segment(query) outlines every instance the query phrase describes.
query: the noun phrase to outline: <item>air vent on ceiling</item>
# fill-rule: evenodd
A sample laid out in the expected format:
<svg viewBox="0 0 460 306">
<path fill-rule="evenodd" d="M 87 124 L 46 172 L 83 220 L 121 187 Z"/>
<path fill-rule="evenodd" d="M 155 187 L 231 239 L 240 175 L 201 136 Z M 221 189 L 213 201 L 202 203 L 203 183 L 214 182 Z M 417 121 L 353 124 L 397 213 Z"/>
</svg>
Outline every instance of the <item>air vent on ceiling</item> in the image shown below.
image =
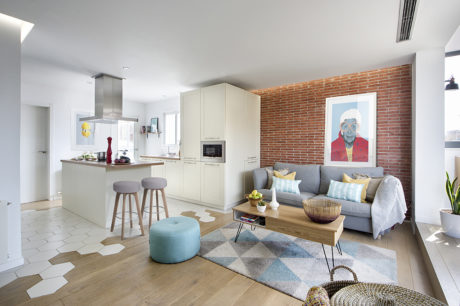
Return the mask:
<svg viewBox="0 0 460 306">
<path fill-rule="evenodd" d="M 397 42 L 406 41 L 411 39 L 412 29 L 415 21 L 415 17 L 418 1 L 419 0 L 400 0 L 400 6 L 398 22 Z"/>
</svg>

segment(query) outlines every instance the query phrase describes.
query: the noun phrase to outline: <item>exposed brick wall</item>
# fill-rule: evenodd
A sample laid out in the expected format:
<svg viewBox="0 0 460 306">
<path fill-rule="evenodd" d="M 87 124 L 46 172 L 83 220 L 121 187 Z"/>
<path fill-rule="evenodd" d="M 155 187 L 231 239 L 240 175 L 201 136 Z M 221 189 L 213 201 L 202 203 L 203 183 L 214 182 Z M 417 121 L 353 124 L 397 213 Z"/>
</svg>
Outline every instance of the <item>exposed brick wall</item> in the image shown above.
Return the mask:
<svg viewBox="0 0 460 306">
<path fill-rule="evenodd" d="M 410 207 L 411 193 L 411 79 L 411 64 L 351 74 L 329 78 L 252 91 L 261 96 L 261 166 L 273 165 L 277 161 L 305 164 L 323 164 L 324 157 L 325 119 L 325 98 L 338 96 L 377 92 L 377 165 L 385 168 L 385 174 L 392 174 L 401 180 L 405 193 L 407 203 Z"/>
</svg>

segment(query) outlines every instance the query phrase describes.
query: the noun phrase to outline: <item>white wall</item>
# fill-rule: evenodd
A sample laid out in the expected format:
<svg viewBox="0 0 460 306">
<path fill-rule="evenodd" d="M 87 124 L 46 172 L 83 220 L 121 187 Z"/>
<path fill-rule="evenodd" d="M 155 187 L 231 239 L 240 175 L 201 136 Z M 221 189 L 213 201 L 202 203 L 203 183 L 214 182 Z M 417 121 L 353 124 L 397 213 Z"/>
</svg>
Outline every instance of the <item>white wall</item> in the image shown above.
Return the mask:
<svg viewBox="0 0 460 306">
<path fill-rule="evenodd" d="M 94 112 L 94 80 L 90 77 L 93 73 L 77 71 L 67 68 L 59 67 L 29 58 L 23 58 L 22 77 L 22 93 L 21 102 L 24 104 L 44 106 L 50 106 L 50 131 L 51 135 L 50 146 L 50 197 L 56 196 L 61 190 L 61 176 L 62 166 L 60 160 L 75 157 L 88 150 L 72 150 L 72 136 L 73 130 L 71 123 L 72 110 Z M 107 151 L 107 136 L 113 137 L 112 149 L 115 153 L 117 148 L 117 125 L 96 124 L 95 135 L 95 146 L 91 151 Z M 124 116 L 137 117 L 143 122 L 145 113 L 145 105 L 142 103 L 124 102 Z M 139 152 L 144 152 L 144 141 L 140 137 Z"/>
<path fill-rule="evenodd" d="M 444 136 L 444 48 L 417 51 L 414 62 L 414 83 L 412 116 L 413 120 L 413 159 L 414 209 L 415 221 L 433 224 L 440 224 L 439 209 L 446 206 L 444 186 L 445 182 L 445 161 Z"/>
<path fill-rule="evenodd" d="M 6 158 L 1 167 L 0 184 L 0 200 L 12 203 L 8 208 L 8 232 L 0 231 L 0 240 L 7 241 L 8 248 L 6 261 L 0 258 L 0 271 L 1 271 L 23 264 L 21 245 L 21 226 L 20 203 L 20 120 L 21 56 L 20 28 L 19 24 L 14 24 L 0 15 L 0 118 L 3 129 L 0 135 L 0 153 Z"/>
<path fill-rule="evenodd" d="M 161 101 L 153 102 L 155 103 L 146 104 L 146 110 L 145 121 L 147 125 L 150 123 L 151 118 L 158 117 L 159 119 L 159 129 L 161 133 L 159 138 L 158 136 L 153 134 L 149 134 L 148 137 L 142 136 L 146 139 L 145 146 L 145 155 L 160 155 L 168 152 L 168 146 L 164 145 L 164 114 L 169 113 L 180 112 L 180 97 L 176 97 L 174 98 L 168 99 Z M 176 152 L 179 150 L 179 146 L 170 146 L 170 152 Z"/>
</svg>

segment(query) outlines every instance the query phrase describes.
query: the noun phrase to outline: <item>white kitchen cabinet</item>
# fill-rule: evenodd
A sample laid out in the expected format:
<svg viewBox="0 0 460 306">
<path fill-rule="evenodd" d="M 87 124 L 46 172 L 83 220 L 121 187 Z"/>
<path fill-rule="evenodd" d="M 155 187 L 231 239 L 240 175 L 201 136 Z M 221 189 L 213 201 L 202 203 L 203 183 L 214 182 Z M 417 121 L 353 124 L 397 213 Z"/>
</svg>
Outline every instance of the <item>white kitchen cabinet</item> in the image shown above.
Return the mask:
<svg viewBox="0 0 460 306">
<path fill-rule="evenodd" d="M 221 84 L 217 85 L 201 88 L 201 140 L 225 140 L 226 102 L 226 88 L 227 84 Z"/>
<path fill-rule="evenodd" d="M 181 155 L 184 160 L 194 160 L 199 161 L 200 159 L 201 122 L 201 88 L 196 90 L 180 94 L 181 96 Z"/>
<path fill-rule="evenodd" d="M 183 165 L 182 161 L 170 160 L 164 160 L 165 168 L 165 177 L 167 181 L 166 193 L 172 195 L 181 196 L 183 188 Z"/>
<path fill-rule="evenodd" d="M 249 193 L 254 189 L 253 178 L 253 170 L 256 169 L 260 167 L 260 161 L 257 159 L 249 159 L 251 160 L 246 160 L 244 163 L 244 184 L 243 191 L 244 189 L 244 194 L 248 194 Z"/>
<path fill-rule="evenodd" d="M 151 167 L 151 176 L 154 177 L 158 177 L 165 178 L 165 165 L 156 165 Z M 158 162 L 163 162 L 164 164 L 164 160 L 158 160 Z"/>
<path fill-rule="evenodd" d="M 245 139 L 247 154 L 246 159 L 258 159 L 260 155 L 260 96 L 255 95 L 251 93 L 247 93 L 245 118 L 246 116 L 246 123 L 245 127 L 246 133 Z"/>
<path fill-rule="evenodd" d="M 224 164 L 218 163 L 201 163 L 201 201 L 210 205 L 220 207 L 224 204 L 225 195 L 224 192 Z"/>
<path fill-rule="evenodd" d="M 8 206 L 6 201 L 4 201 L 0 200 L 0 266 L 8 261 Z"/>
<path fill-rule="evenodd" d="M 183 191 L 182 195 L 184 198 L 191 199 L 197 201 L 201 201 L 201 166 L 200 162 L 190 161 L 183 161 Z"/>
</svg>

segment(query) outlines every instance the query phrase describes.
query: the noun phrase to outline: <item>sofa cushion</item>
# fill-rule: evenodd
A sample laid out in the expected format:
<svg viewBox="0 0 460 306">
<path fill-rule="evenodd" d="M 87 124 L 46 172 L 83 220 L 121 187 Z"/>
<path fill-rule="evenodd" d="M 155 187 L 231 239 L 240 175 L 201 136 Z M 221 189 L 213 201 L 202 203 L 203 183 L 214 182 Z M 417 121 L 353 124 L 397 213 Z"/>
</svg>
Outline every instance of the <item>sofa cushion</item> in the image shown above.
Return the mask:
<svg viewBox="0 0 460 306">
<path fill-rule="evenodd" d="M 282 192 L 278 192 L 276 193 L 277 201 L 281 204 L 285 204 L 298 207 L 303 207 L 302 205 L 302 201 L 308 199 L 312 198 L 317 195 L 310 193 L 306 192 L 302 192 L 299 194 L 295 194 Z M 267 189 L 258 190 L 263 194 L 264 198 L 264 201 L 270 202 L 271 200 L 272 191 Z"/>
<path fill-rule="evenodd" d="M 283 192 L 296 194 L 300 194 L 300 191 L 298 185 L 299 185 L 301 181 L 299 180 L 284 179 L 276 177 L 273 177 L 273 179 L 272 190 L 273 188 L 278 192 Z"/>
<path fill-rule="evenodd" d="M 331 198 L 326 196 L 327 195 L 318 195 L 313 198 L 318 199 L 328 199 L 342 204 L 341 210 L 341 214 L 344 215 L 356 216 L 357 217 L 371 218 L 371 204 L 365 203 L 354 202 L 338 199 Z"/>
<path fill-rule="evenodd" d="M 343 173 L 345 173 L 349 176 L 352 177 L 354 173 L 359 173 L 368 175 L 372 177 L 376 177 L 383 176 L 383 167 L 350 167 L 328 166 L 320 166 L 321 179 L 319 180 L 321 181 L 318 194 L 325 194 L 328 192 L 330 180 L 342 181 Z M 299 176 L 298 179 L 302 179 Z"/>
<path fill-rule="evenodd" d="M 364 184 L 347 183 L 331 180 L 327 196 L 336 199 L 341 199 L 361 203 L 361 196 Z"/>
<path fill-rule="evenodd" d="M 303 192 L 318 194 L 319 193 L 320 177 L 320 165 L 302 165 L 287 163 L 283 163 L 277 162 L 274 166 L 274 170 L 284 169 L 288 168 L 290 172 L 296 172 L 295 180 L 301 180 L 299 187 L 300 191 Z"/>
</svg>

